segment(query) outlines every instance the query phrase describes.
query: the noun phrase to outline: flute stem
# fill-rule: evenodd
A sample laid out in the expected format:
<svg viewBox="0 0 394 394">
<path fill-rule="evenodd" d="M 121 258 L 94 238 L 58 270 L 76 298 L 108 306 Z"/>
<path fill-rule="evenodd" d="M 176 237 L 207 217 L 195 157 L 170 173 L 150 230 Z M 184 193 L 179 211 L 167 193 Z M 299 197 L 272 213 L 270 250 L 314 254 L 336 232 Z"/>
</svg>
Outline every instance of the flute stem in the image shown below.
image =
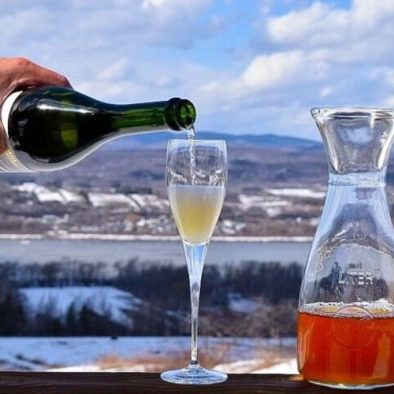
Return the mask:
<svg viewBox="0 0 394 394">
<path fill-rule="evenodd" d="M 188 270 L 190 291 L 191 307 L 191 358 L 190 365 L 198 365 L 198 319 L 199 309 L 200 289 L 202 273 L 207 249 L 207 243 L 201 244 L 191 244 L 183 242 Z"/>
</svg>

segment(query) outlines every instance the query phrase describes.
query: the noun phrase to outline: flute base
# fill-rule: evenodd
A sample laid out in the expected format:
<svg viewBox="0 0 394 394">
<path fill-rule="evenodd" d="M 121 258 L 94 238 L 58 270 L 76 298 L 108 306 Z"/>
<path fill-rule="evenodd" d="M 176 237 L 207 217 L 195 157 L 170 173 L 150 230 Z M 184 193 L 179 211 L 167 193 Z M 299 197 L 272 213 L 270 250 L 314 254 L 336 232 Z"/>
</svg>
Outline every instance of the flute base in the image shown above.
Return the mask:
<svg viewBox="0 0 394 394">
<path fill-rule="evenodd" d="M 214 384 L 223 382 L 227 380 L 227 376 L 225 373 L 206 369 L 197 364 L 191 364 L 185 368 L 177 370 L 172 370 L 161 373 L 161 379 L 167 382 L 172 383 L 178 384 L 197 385 L 203 385 Z"/>
</svg>

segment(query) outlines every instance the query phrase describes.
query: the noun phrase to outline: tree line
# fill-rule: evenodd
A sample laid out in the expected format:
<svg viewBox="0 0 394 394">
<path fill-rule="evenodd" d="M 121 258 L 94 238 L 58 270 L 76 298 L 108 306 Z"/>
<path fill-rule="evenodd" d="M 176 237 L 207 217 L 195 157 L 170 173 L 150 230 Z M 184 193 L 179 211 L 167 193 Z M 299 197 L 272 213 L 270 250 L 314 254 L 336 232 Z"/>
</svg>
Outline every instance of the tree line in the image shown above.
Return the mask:
<svg viewBox="0 0 394 394">
<path fill-rule="evenodd" d="M 188 279 L 186 267 L 169 264 L 144 263 L 135 259 L 119 263 L 110 266 L 101 262 L 93 263 L 77 261 L 56 261 L 43 264 L 20 264 L 12 262 L 0 264 L 0 335 L 62 336 L 103 335 L 115 336 L 126 335 L 188 335 L 190 331 L 189 315 L 190 305 Z M 209 265 L 204 268 L 201 293 L 200 331 L 202 335 L 242 336 L 273 336 L 294 335 L 298 295 L 302 274 L 302 267 L 296 263 L 285 265 L 275 262 L 264 263 L 256 261 L 246 261 L 238 265 L 215 266 Z M 110 286 L 130 293 L 143 301 L 139 307 L 133 310 L 125 311 L 134 323 L 129 327 L 112 321 L 106 316 L 98 315 L 88 303 L 78 308 L 72 303 L 64 316 L 55 318 L 51 310 L 54 306 L 48 303 L 33 318 L 29 312 L 19 289 L 31 287 L 66 287 L 68 286 Z M 235 298 L 254 301 L 254 310 L 246 311 L 233 310 L 231 300 Z"/>
</svg>

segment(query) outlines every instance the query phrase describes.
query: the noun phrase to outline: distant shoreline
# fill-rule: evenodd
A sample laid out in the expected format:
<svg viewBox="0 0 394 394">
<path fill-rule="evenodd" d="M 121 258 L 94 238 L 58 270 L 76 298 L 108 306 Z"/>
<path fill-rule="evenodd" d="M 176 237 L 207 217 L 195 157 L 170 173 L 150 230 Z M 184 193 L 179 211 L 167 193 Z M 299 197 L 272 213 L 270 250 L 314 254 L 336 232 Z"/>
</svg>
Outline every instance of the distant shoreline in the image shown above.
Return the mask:
<svg viewBox="0 0 394 394">
<path fill-rule="evenodd" d="M 179 236 L 168 236 L 146 235 L 132 235 L 110 234 L 96 234 L 75 233 L 71 234 L 47 234 L 43 235 L 39 234 L 0 234 L 0 240 L 69 240 L 82 241 L 86 240 L 93 241 L 105 241 L 134 242 L 141 241 L 164 242 L 173 242 L 180 241 Z M 312 242 L 313 238 L 308 236 L 296 236 L 292 237 L 288 236 L 214 236 L 212 239 L 213 242 L 259 242 L 263 243 L 274 242 L 305 242 Z"/>
</svg>

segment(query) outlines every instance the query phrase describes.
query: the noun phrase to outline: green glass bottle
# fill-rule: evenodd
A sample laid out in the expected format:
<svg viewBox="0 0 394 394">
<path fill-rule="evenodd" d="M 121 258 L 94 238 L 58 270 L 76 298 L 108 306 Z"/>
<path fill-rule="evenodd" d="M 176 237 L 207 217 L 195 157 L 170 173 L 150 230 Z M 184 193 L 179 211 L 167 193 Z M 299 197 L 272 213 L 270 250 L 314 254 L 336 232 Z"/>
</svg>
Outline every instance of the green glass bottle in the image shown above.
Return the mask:
<svg viewBox="0 0 394 394">
<path fill-rule="evenodd" d="M 196 118 L 195 108 L 191 102 L 185 99 L 173 98 L 167 101 L 121 105 L 110 104 L 99 101 L 68 88 L 51 86 L 46 86 L 32 89 L 11 95 L 4 104 L 2 110 L 2 120 L 6 132 L 7 148 L 0 156 L 0 171 L 7 172 L 51 171 L 61 169 L 72 165 L 79 161 L 107 141 L 122 136 L 162 130 L 173 130 L 177 131 L 192 128 Z"/>
</svg>

